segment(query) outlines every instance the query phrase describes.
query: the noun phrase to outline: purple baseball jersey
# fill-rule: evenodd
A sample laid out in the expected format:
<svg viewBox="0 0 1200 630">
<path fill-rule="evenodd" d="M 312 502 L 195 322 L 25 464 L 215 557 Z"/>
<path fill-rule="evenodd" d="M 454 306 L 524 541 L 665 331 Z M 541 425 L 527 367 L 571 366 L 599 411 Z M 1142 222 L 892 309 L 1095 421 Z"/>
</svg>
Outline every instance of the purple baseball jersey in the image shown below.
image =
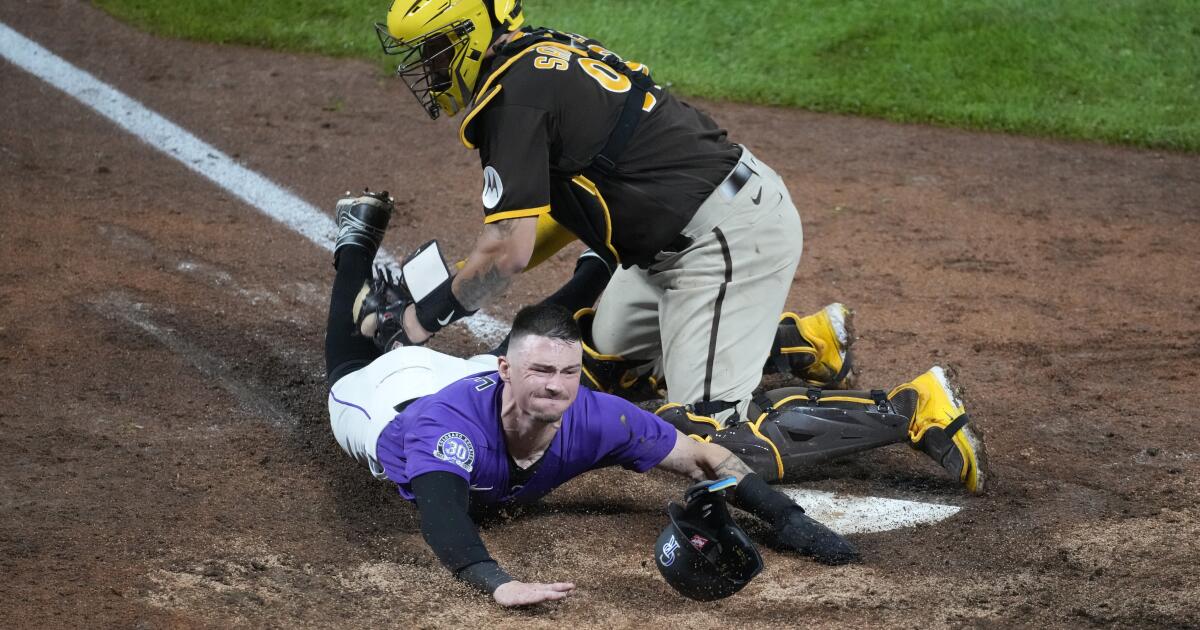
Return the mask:
<svg viewBox="0 0 1200 630">
<path fill-rule="evenodd" d="M 458 475 L 469 481 L 472 503 L 492 504 L 535 501 L 575 476 L 599 468 L 616 465 L 641 473 L 659 464 L 674 447 L 677 433 L 672 425 L 620 398 L 580 387 L 578 396 L 564 414 L 562 424 L 532 475 L 523 486 L 510 487 L 509 458 L 500 418 L 501 396 L 504 385 L 496 371 L 463 378 L 433 394 L 414 401 L 393 419 L 377 439 L 377 456 L 389 479 L 396 483 L 403 498 L 413 500 L 409 480 L 428 472 L 443 471 Z"/>
</svg>

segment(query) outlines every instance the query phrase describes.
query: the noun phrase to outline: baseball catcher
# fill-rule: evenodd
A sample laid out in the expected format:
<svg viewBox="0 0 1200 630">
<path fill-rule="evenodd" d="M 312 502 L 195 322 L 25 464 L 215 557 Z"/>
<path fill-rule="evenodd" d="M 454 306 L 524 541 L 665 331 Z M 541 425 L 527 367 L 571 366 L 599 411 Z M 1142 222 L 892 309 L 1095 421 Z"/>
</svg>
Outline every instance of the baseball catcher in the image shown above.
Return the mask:
<svg viewBox="0 0 1200 630">
<path fill-rule="evenodd" d="M 646 65 L 622 58 L 593 39 L 545 28 L 527 28 L 519 0 L 396 0 L 377 32 L 385 53 L 399 56 L 398 72 L 431 118 L 460 115 L 459 140 L 479 154 L 482 170 L 483 229 L 461 270 L 400 312 L 388 313 L 395 321 L 393 344 L 418 345 L 449 323 L 468 315 L 506 290 L 512 277 L 535 265 L 576 237 L 615 271 L 594 309 L 581 315 L 586 337 L 584 380 L 597 391 L 629 392 L 666 389 L 668 397 L 722 427 L 758 419 L 751 402 L 763 370 L 789 372 L 818 387 L 849 387 L 852 375 L 848 336 L 838 336 L 847 310 L 836 304 L 808 317 L 781 312 L 801 254 L 803 238 L 800 217 L 780 176 L 746 147 L 732 142 L 711 117 L 683 102 L 657 82 Z M 384 285 L 373 299 L 381 301 L 389 289 Z"/>
<path fill-rule="evenodd" d="M 330 303 L 325 347 L 331 428 L 338 444 L 379 478 L 394 483 L 402 496 L 418 506 L 423 537 L 444 566 L 460 579 L 489 594 L 502 606 L 526 605 L 568 597 L 575 589 L 571 582 L 526 583 L 513 578 L 490 557 L 469 514 L 468 507 L 534 502 L 575 476 L 603 467 L 620 466 L 638 473 L 657 467 L 698 481 L 729 478 L 737 482 L 729 497 L 734 505 L 771 524 L 783 545 L 825 564 L 843 564 L 857 558 L 854 546 L 813 519 L 723 446 L 685 437 L 667 421 L 618 397 L 579 387 L 582 368 L 581 332 L 571 312 L 557 305 L 529 306 L 516 314 L 506 354 L 465 360 L 404 343 L 382 355 L 375 341 L 401 334 L 396 319 L 427 279 L 409 275 L 411 261 L 424 260 L 427 247 L 409 257 L 399 279 L 385 272 L 372 278 L 372 263 L 394 207 L 387 193 L 367 193 L 337 203 L 338 234 L 334 255 L 335 276 Z M 713 545 L 729 540 L 721 530 Z M 750 579 L 740 572 L 728 579 Z"/>
</svg>

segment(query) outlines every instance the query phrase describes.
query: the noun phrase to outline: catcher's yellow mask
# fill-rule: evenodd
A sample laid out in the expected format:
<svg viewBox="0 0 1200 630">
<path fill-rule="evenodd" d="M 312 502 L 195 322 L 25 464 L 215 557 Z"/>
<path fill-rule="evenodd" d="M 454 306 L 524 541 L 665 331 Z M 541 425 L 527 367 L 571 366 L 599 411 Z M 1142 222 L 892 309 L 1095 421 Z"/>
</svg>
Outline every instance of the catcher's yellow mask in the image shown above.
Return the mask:
<svg viewBox="0 0 1200 630">
<path fill-rule="evenodd" d="M 501 33 L 518 29 L 524 20 L 519 0 L 395 0 L 387 16 L 386 24 L 376 23 L 376 30 L 385 53 L 402 57 L 396 71 L 410 88 L 430 117 L 436 119 L 443 110 L 452 116 L 465 109 L 472 99 L 486 50 Z"/>
</svg>

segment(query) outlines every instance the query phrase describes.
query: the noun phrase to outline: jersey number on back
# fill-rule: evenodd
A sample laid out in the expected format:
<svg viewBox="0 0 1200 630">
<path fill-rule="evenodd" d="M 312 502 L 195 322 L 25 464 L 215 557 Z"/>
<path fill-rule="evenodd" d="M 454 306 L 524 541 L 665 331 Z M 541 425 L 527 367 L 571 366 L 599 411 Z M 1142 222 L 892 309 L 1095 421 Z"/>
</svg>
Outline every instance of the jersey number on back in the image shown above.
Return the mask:
<svg viewBox="0 0 1200 630">
<path fill-rule="evenodd" d="M 628 77 L 601 61 L 580 55 L 576 60 L 585 73 L 596 81 L 603 88 L 614 93 L 624 93 L 629 91 L 632 82 Z M 533 61 L 536 68 L 547 70 L 568 70 L 571 53 L 566 50 L 553 46 L 543 45 L 536 48 L 536 52 L 542 54 Z M 647 92 L 642 109 L 648 113 L 655 105 L 657 101 L 652 92 Z M 648 69 L 642 64 L 635 62 L 626 62 L 628 67 L 633 70 L 648 73 Z M 590 48 L 602 54 L 611 54 L 610 51 L 594 46 Z"/>
</svg>

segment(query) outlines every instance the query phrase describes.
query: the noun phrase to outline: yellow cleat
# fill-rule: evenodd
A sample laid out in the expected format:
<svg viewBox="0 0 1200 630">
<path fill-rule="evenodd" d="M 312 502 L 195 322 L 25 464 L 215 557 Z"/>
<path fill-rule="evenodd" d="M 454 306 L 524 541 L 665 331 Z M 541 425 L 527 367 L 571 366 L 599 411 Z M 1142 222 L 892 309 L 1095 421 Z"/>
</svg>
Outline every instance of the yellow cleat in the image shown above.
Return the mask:
<svg viewBox="0 0 1200 630">
<path fill-rule="evenodd" d="M 888 398 L 897 412 L 909 417 L 908 437 L 912 446 L 928 455 L 963 483 L 968 491 L 974 493 L 983 492 L 987 473 L 986 453 L 980 431 L 967 426 L 968 417 L 960 395 L 952 383 L 953 372 L 936 366 L 909 383 L 898 386 L 889 393 Z"/>
<path fill-rule="evenodd" d="M 855 376 L 850 348 L 855 339 L 853 324 L 853 311 L 839 303 L 834 303 L 813 314 L 803 317 L 791 312 L 785 312 L 781 316 L 771 354 L 765 367 L 764 372 L 789 372 L 809 385 L 830 389 L 853 389 Z"/>
</svg>

